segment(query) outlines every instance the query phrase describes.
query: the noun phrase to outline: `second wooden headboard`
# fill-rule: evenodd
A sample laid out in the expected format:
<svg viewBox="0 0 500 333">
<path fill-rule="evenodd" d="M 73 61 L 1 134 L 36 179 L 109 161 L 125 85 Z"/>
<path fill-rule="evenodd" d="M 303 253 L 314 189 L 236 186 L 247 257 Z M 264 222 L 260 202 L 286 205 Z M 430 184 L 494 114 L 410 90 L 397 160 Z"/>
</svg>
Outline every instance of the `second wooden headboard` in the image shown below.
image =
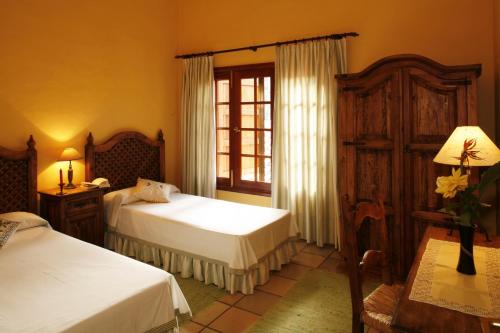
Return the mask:
<svg viewBox="0 0 500 333">
<path fill-rule="evenodd" d="M 111 185 L 111 191 L 113 191 L 125 188 L 135 186 L 138 178 L 139 177 L 163 182 L 165 177 L 165 145 L 162 131 L 160 130 L 156 139 L 150 139 L 142 133 L 131 131 L 121 132 L 116 134 L 102 144 L 94 144 L 94 139 L 91 132 L 89 133 L 85 150 L 85 168 L 86 174 L 85 179 L 89 182 L 96 178 L 100 177 L 107 178 Z"/>
</svg>

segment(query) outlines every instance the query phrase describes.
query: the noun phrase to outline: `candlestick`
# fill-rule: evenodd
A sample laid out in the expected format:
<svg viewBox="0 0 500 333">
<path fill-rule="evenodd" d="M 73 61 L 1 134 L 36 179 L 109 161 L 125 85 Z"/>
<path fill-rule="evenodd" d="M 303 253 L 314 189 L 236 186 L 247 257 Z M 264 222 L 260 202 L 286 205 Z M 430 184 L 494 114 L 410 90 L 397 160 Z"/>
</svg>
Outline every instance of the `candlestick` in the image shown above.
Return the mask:
<svg viewBox="0 0 500 333">
<path fill-rule="evenodd" d="M 65 184 L 63 183 L 61 183 L 59 184 L 60 192 L 57 193 L 57 195 L 64 195 L 65 193 L 64 194 L 63 189 Z"/>
<path fill-rule="evenodd" d="M 63 189 L 64 186 L 63 179 L 62 169 L 59 170 L 59 175 L 60 181 L 58 185 L 59 185 L 60 191 L 61 192 L 57 193 L 59 195 L 63 195 L 64 194 Z"/>
</svg>

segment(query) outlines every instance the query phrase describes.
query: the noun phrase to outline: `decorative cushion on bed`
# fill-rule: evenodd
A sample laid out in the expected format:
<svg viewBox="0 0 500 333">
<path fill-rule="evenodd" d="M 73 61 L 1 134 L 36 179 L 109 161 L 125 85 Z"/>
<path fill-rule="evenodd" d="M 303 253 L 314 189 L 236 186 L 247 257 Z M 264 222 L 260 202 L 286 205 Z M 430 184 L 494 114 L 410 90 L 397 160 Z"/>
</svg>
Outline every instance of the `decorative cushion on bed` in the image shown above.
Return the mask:
<svg viewBox="0 0 500 333">
<path fill-rule="evenodd" d="M 21 223 L 20 222 L 5 220 L 7 219 L 1 219 L 0 217 L 0 249 L 6 244 L 8 240 L 16 231 L 19 227 Z"/>
<path fill-rule="evenodd" d="M 138 178 L 138 179 L 134 194 L 136 197 L 145 201 L 157 203 L 169 203 L 169 194 L 178 191 L 176 187 L 170 184 L 163 183 L 145 179 Z"/>
<path fill-rule="evenodd" d="M 48 221 L 37 215 L 29 212 L 16 211 L 18 212 L 12 212 L 0 214 L 0 219 L 7 220 L 20 223 L 19 228 L 18 226 L 17 231 L 20 231 L 25 229 L 32 228 L 40 226 L 50 226 Z"/>
</svg>

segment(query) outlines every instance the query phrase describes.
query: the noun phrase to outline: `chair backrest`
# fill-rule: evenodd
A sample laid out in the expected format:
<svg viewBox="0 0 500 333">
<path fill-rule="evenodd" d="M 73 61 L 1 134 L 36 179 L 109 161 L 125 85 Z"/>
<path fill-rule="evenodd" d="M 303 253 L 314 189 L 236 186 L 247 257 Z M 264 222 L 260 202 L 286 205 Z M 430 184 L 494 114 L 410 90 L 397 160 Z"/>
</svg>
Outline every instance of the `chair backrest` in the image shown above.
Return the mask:
<svg viewBox="0 0 500 333">
<path fill-rule="evenodd" d="M 390 261 L 391 255 L 391 248 L 387 231 L 387 227 L 385 217 L 385 209 L 382 195 L 377 193 L 375 202 L 361 202 L 355 208 L 349 203 L 349 199 L 347 195 L 343 196 L 342 201 L 342 213 L 344 228 L 345 245 L 347 254 L 351 295 L 353 315 L 353 326 L 355 319 L 359 319 L 363 309 L 362 276 L 366 270 L 371 270 L 377 267 L 382 270 L 382 280 L 384 284 L 392 285 L 392 280 L 391 265 Z M 364 222 L 373 223 L 371 231 L 377 231 L 380 242 L 382 248 L 377 250 L 371 249 L 366 250 L 361 258 L 359 251 L 359 232 L 361 227 Z"/>
</svg>

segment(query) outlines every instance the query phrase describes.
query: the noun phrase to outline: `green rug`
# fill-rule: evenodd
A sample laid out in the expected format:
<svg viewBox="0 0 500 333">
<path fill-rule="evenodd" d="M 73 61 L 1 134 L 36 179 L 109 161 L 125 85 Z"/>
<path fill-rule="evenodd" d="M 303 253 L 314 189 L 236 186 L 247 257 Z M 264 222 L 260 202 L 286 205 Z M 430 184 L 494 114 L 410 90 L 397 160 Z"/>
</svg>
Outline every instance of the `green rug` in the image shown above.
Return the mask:
<svg viewBox="0 0 500 333">
<path fill-rule="evenodd" d="M 217 300 L 222 297 L 226 294 L 224 289 L 220 289 L 216 286 L 212 284 L 211 285 L 207 285 L 203 282 L 198 281 L 192 278 L 184 278 L 180 277 L 180 273 L 175 275 L 176 280 L 180 287 L 189 305 L 193 315 L 197 313 L 201 310 L 207 307 Z"/>
<path fill-rule="evenodd" d="M 294 286 L 283 298 L 257 321 L 247 332 L 261 333 L 324 332 L 351 333 L 351 307 L 349 281 L 346 275 L 318 270 L 310 270 L 301 280 L 299 280 Z M 374 289 L 377 284 L 373 283 L 367 283 L 366 294 Z"/>
</svg>

